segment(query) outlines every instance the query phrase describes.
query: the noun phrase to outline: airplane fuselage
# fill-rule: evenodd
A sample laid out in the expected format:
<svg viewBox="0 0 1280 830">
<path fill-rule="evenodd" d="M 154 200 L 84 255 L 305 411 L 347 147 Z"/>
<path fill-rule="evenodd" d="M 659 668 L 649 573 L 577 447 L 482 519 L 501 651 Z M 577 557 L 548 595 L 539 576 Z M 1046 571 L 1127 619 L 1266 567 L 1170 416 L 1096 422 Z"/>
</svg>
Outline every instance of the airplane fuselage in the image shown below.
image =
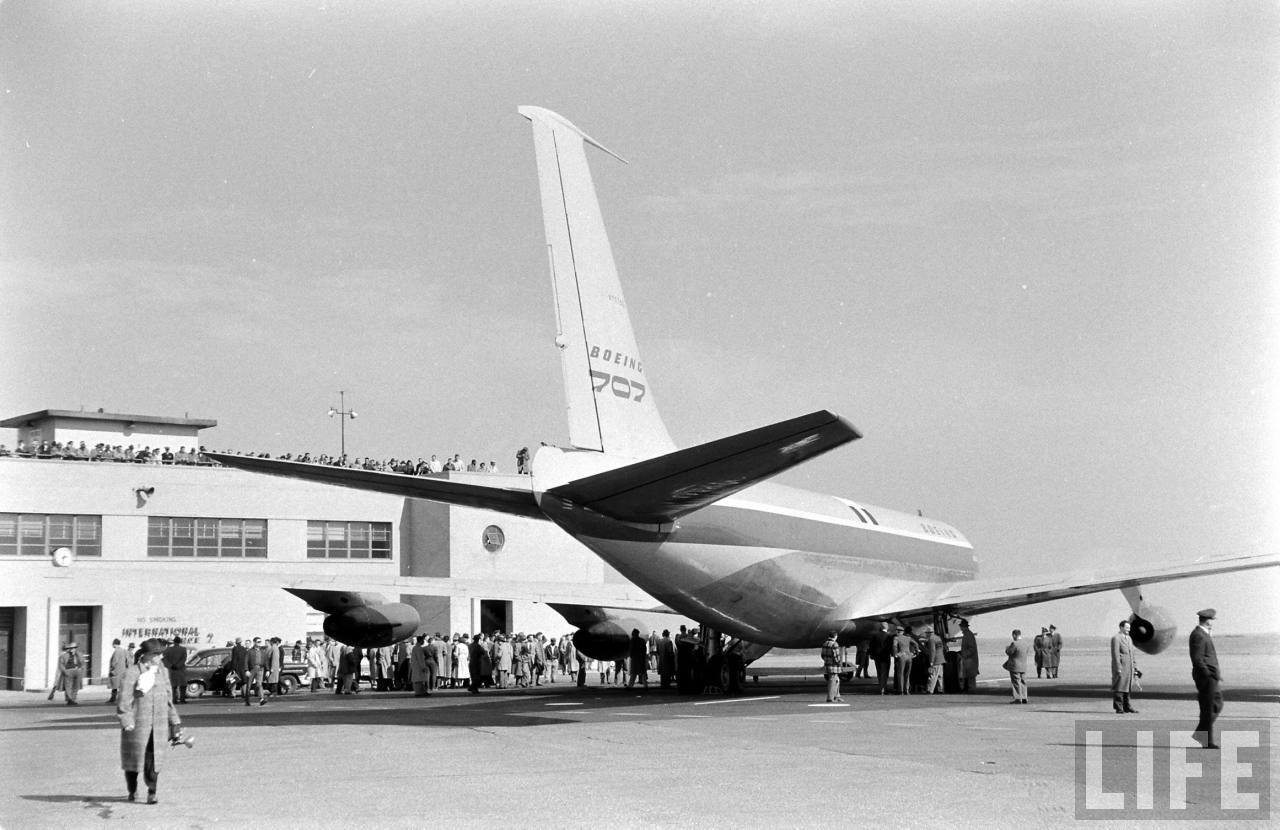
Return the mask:
<svg viewBox="0 0 1280 830">
<path fill-rule="evenodd" d="M 750 642 L 783 647 L 818 646 L 831 629 L 852 633 L 857 619 L 896 600 L 925 604 L 959 582 L 975 579 L 978 567 L 971 545 L 954 527 L 936 520 L 769 482 L 758 484 L 668 524 L 638 524 L 616 520 L 549 494 L 536 484 L 539 465 L 558 462 L 554 452 L 540 453 L 535 463 L 535 490 L 542 512 L 635 584 L 677 612 Z"/>
</svg>

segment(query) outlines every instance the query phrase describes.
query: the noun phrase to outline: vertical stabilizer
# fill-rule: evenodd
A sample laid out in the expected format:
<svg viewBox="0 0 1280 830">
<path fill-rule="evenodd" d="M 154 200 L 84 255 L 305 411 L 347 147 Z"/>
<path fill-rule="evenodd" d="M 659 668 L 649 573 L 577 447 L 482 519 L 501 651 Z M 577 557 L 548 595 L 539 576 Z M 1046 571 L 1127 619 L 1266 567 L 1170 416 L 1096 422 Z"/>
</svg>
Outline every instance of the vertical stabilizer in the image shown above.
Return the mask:
<svg viewBox="0 0 1280 830">
<path fill-rule="evenodd" d="M 528 105 L 517 110 L 532 122 L 543 212 L 557 319 L 557 346 L 561 354 L 571 445 L 637 459 L 664 454 L 675 448 L 656 408 L 652 389 L 639 354 L 585 154 L 585 142 L 617 157 L 556 113 Z"/>
</svg>

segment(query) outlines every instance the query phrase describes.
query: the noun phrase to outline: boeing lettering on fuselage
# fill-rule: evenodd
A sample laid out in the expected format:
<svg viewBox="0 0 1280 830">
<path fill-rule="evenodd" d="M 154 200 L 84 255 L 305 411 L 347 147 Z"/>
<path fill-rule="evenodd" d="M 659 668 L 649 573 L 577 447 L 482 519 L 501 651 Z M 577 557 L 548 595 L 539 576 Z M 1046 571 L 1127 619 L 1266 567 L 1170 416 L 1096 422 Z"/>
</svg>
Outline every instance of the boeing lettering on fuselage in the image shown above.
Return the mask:
<svg viewBox="0 0 1280 830">
<path fill-rule="evenodd" d="M 861 437 L 847 421 L 824 410 L 681 450 L 671 441 L 646 386 L 632 328 L 585 155 L 588 144 L 614 155 L 561 116 L 540 107 L 519 108 L 532 125 L 557 321 L 575 321 L 555 337 L 566 386 L 570 449 L 544 444 L 533 459 L 531 474 L 504 486 L 209 453 L 227 466 L 551 520 L 666 608 L 752 644 L 754 657 L 774 646 L 817 647 L 833 629 L 845 644 L 866 635 L 876 621 L 948 623 L 959 617 L 1118 588 L 1131 605 L 1135 644 L 1151 654 L 1166 648 L 1176 631 L 1172 615 L 1146 602 L 1144 587 L 1155 582 L 1280 564 L 1275 554 L 1201 556 L 1164 566 L 1043 575 L 1033 579 L 979 579 L 971 545 L 946 522 L 769 482 L 778 473 Z M 503 583 L 501 597 L 548 602 L 593 643 L 624 647 L 628 629 L 617 608 L 635 608 L 633 595 L 608 592 L 618 586 L 531 586 Z M 340 590 L 333 576 L 289 587 L 317 608 L 345 608 L 344 633 L 370 631 L 369 640 L 401 632 L 408 624 L 401 607 L 385 615 L 363 594 Z M 421 579 L 387 578 L 388 590 L 433 595 L 496 597 L 497 585 Z M 642 407 L 616 403 L 614 398 L 646 403 Z M 375 630 L 376 617 L 395 623 Z M 359 590 L 375 582 L 362 577 Z"/>
</svg>

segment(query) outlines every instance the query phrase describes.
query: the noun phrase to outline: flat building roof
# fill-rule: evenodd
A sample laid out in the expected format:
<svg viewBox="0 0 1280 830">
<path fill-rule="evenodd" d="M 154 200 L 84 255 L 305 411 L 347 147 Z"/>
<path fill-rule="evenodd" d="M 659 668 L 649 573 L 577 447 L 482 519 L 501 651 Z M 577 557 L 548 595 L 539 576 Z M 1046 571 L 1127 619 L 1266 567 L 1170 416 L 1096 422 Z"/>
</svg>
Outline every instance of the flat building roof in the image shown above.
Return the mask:
<svg viewBox="0 0 1280 830">
<path fill-rule="evenodd" d="M 175 417 L 106 412 L 100 409 L 95 411 L 46 409 L 6 419 L 0 422 L 0 427 L 9 428 L 20 428 L 33 426 L 39 423 L 60 419 L 96 420 L 109 423 L 130 424 L 159 424 L 199 429 L 217 427 L 217 421 L 212 419 L 179 418 Z"/>
</svg>

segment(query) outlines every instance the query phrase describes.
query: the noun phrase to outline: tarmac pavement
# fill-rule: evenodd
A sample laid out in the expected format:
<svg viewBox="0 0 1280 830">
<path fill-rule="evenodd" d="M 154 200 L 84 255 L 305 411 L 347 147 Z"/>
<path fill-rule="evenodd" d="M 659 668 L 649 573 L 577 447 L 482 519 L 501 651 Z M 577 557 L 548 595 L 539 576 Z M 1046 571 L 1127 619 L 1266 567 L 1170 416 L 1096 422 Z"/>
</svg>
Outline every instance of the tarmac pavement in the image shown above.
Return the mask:
<svg viewBox="0 0 1280 830">
<path fill-rule="evenodd" d="M 203 697 L 178 708 L 196 746 L 165 748 L 157 806 L 127 802 L 119 762 L 119 726 L 102 687 L 88 687 L 75 708 L 34 693 L 0 692 L 0 828 L 131 826 L 164 828 L 239 827 L 299 828 L 462 827 L 814 827 L 850 823 L 895 827 L 1059 827 L 1076 821 L 1077 720 L 1114 718 L 1106 685 L 1033 680 L 1030 706 L 1010 706 L 1006 683 L 988 682 L 974 695 L 880 696 L 867 680 L 845 684 L 845 705 L 825 705 L 822 683 L 811 679 L 771 677 L 749 684 L 743 695 L 682 697 L 668 691 L 558 684 L 477 694 L 448 690 L 420 699 L 403 692 L 365 692 L 352 696 L 302 692 L 248 708 L 224 698 Z M 1197 710 L 1190 683 L 1151 687 L 1135 698 L 1144 719 L 1172 719 L 1191 729 Z M 1275 720 L 1280 711 L 1274 682 L 1230 690 L 1221 726 L 1246 718 Z M 1189 801 L 1218 797 L 1206 789 L 1209 778 L 1190 782 Z"/>
</svg>

